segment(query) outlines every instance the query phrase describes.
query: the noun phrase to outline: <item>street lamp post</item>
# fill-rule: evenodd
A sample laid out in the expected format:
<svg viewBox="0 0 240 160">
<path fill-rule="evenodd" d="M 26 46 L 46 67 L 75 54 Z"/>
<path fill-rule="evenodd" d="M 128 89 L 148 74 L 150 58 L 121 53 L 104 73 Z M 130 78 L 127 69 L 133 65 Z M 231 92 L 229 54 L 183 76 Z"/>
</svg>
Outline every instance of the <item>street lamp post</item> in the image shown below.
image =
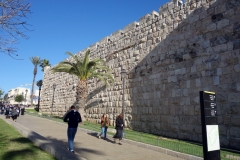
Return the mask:
<svg viewBox="0 0 240 160">
<path fill-rule="evenodd" d="M 27 103 L 27 98 L 26 100 L 28 90 L 26 88 L 25 93 L 26 91 L 25 98 L 25 106 Z"/>
<path fill-rule="evenodd" d="M 56 86 L 55 82 L 53 85 L 53 94 L 52 101 L 51 114 L 51 119 L 52 117 L 53 106 L 54 100 L 54 94 Z"/>
<path fill-rule="evenodd" d="M 125 124 L 125 115 L 124 112 L 125 114 L 124 107 L 124 98 L 125 100 L 124 95 L 125 81 L 126 74 L 126 70 L 124 69 L 122 69 L 121 72 L 121 76 L 123 83 L 123 89 L 122 102 L 122 108 L 123 122 L 124 126 Z"/>
<path fill-rule="evenodd" d="M 41 90 L 41 86 L 39 86 L 39 90 L 38 103 L 38 111 L 39 113 L 40 105 L 40 96 Z"/>
</svg>

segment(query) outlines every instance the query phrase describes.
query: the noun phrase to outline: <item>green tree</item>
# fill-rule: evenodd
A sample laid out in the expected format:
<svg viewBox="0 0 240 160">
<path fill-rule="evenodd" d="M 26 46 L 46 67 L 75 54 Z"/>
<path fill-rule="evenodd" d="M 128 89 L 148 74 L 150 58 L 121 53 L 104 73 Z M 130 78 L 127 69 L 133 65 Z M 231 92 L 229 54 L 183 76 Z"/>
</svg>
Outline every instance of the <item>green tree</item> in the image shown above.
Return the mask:
<svg viewBox="0 0 240 160">
<path fill-rule="evenodd" d="M 33 106 L 33 96 L 34 92 L 35 80 L 37 72 L 37 66 L 41 64 L 41 60 L 40 57 L 36 56 L 37 57 L 31 57 L 30 60 L 34 66 L 33 76 L 34 74 L 33 79 L 32 87 L 31 98 L 31 106 Z"/>
<path fill-rule="evenodd" d="M 0 87 L 0 100 L 1 98 L 4 93 L 4 92 Z"/>
<path fill-rule="evenodd" d="M 23 95 L 16 95 L 15 100 L 15 101 L 20 103 L 20 101 L 21 103 L 24 99 Z"/>
<path fill-rule="evenodd" d="M 8 94 L 7 92 L 4 96 L 4 101 L 7 102 L 8 100 Z"/>
<path fill-rule="evenodd" d="M 42 67 L 42 70 L 40 70 L 44 72 L 44 68 L 47 66 L 51 66 L 51 63 L 50 65 L 49 60 L 43 59 L 41 62 L 40 67 Z"/>
<path fill-rule="evenodd" d="M 102 81 L 107 85 L 110 83 L 114 82 L 114 80 L 110 72 L 111 72 L 110 68 L 105 65 L 105 61 L 99 58 L 94 58 L 96 59 L 90 60 L 89 57 L 90 51 L 88 50 L 85 54 L 84 58 L 83 59 L 69 52 L 65 53 L 72 57 L 73 61 L 73 62 L 68 61 L 64 61 L 60 63 L 56 66 L 52 68 L 53 73 L 58 72 L 64 72 L 73 75 L 77 76 L 79 80 L 77 84 L 76 93 L 77 94 L 76 99 L 77 105 L 77 109 L 80 109 L 80 113 L 82 114 L 84 119 L 84 111 L 87 94 L 88 93 L 87 80 L 91 78 L 95 78 L 98 80 Z"/>
</svg>

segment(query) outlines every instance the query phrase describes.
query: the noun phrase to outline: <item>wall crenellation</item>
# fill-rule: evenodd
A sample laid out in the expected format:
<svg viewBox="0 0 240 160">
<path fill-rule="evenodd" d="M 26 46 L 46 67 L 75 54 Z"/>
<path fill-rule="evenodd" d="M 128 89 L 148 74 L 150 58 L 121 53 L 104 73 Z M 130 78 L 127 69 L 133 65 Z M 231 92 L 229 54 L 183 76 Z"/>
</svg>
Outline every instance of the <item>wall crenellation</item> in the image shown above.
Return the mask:
<svg viewBox="0 0 240 160">
<path fill-rule="evenodd" d="M 77 54 L 81 58 L 89 48 L 91 58 L 101 57 L 112 70 L 112 74 L 115 80 L 114 84 L 106 88 L 102 83 L 92 79 L 88 81 L 88 95 L 85 109 L 86 117 L 89 121 L 98 122 L 103 113 L 107 113 L 113 126 L 116 116 L 122 111 L 122 100 L 123 92 L 121 76 L 120 73 L 122 67 L 128 71 L 125 86 L 125 98 L 124 102 L 125 110 L 125 121 L 127 126 L 132 129 L 164 136 L 201 142 L 201 126 L 199 96 L 199 90 L 208 90 L 217 92 L 218 116 L 221 143 L 224 147 L 239 148 L 240 123 L 240 101 L 238 97 L 240 96 L 240 83 L 239 79 L 240 65 L 240 29 L 240 16 L 240 3 L 236 0 L 185 0 L 183 4 L 178 0 L 173 0 L 159 8 L 159 12 L 154 11 L 139 18 L 139 22 L 134 22 L 104 38 Z M 75 99 L 75 95 L 76 89 L 73 84 L 78 82 L 77 77 L 63 73 L 52 73 L 48 68 L 45 72 L 42 90 L 42 94 L 40 110 L 44 113 L 50 114 L 52 108 L 54 115 L 62 116 L 70 106 L 76 104 Z M 52 107 L 53 83 L 57 84 L 55 100 Z M 73 61 L 69 57 L 67 61 Z"/>
</svg>

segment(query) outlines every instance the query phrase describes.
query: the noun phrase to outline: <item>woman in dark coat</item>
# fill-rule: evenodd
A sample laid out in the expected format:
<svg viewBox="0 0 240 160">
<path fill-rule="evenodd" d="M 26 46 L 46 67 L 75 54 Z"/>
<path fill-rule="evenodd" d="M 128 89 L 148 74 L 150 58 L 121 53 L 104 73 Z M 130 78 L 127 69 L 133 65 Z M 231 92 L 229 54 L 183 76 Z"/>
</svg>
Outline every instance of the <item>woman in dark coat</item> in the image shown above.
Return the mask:
<svg viewBox="0 0 240 160">
<path fill-rule="evenodd" d="M 21 115 L 24 115 L 25 110 L 24 106 L 22 106 L 21 111 Z"/>
<path fill-rule="evenodd" d="M 123 117 L 121 113 L 117 118 L 115 124 L 116 122 L 116 127 L 115 127 L 117 131 L 115 135 L 113 136 L 114 140 L 115 144 L 116 143 L 116 139 L 119 139 L 119 143 L 117 144 L 122 145 L 121 142 L 123 134 L 123 128 L 124 126 L 123 121 Z"/>
</svg>

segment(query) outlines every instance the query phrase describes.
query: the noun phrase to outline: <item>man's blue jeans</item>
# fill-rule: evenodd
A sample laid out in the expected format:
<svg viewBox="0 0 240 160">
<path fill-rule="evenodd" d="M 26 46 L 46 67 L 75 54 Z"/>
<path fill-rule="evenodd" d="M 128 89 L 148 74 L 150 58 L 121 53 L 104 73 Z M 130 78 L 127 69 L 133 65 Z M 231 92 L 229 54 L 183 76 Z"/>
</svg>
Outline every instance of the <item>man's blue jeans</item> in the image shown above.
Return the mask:
<svg viewBox="0 0 240 160">
<path fill-rule="evenodd" d="M 77 128 L 68 128 L 67 133 L 68 139 L 69 149 L 70 151 L 74 150 L 74 146 L 73 148 L 74 144 L 74 141 L 75 135 L 77 131 Z"/>
<path fill-rule="evenodd" d="M 104 138 L 106 138 L 107 129 L 109 128 L 106 127 L 101 127 L 101 132 L 99 136 L 102 136 L 100 135 L 104 134 Z"/>
</svg>

